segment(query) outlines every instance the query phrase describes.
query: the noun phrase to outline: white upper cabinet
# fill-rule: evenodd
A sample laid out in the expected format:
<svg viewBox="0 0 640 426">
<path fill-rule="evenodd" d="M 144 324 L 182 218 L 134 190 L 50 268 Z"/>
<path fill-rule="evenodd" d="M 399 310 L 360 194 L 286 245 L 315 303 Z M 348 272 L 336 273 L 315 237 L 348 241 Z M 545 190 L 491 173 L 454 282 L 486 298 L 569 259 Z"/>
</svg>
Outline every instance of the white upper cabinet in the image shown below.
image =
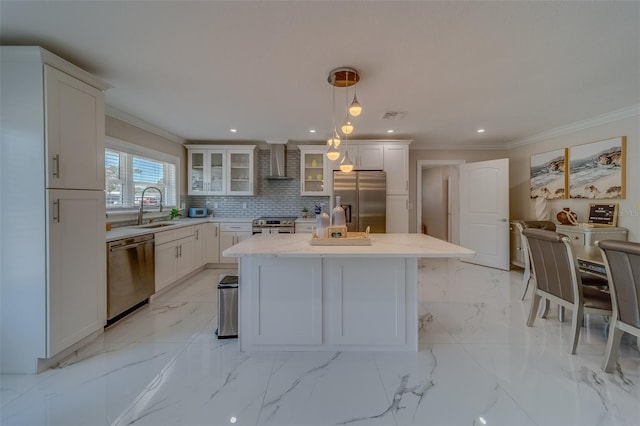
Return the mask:
<svg viewBox="0 0 640 426">
<path fill-rule="evenodd" d="M 329 165 L 329 161 L 326 156 L 326 147 L 317 145 L 298 145 L 301 154 L 300 161 L 300 174 L 301 196 L 325 196 L 330 195 L 332 184 L 332 174 Z"/>
<path fill-rule="evenodd" d="M 186 145 L 188 152 L 188 195 L 254 195 L 255 163 L 255 146 L 238 146 Z"/>
<path fill-rule="evenodd" d="M 254 149 L 234 149 L 227 152 L 228 170 L 228 175 L 226 190 L 227 195 L 254 195 Z"/>
<path fill-rule="evenodd" d="M 355 165 L 355 169 L 360 170 L 384 170 L 384 155 L 383 146 L 372 144 L 362 145 L 356 146 L 357 148 L 352 154 L 350 146 L 350 154 L 353 155 L 352 159 Z"/>
<path fill-rule="evenodd" d="M 221 195 L 225 194 L 225 176 L 226 154 L 224 150 L 195 150 L 189 150 L 188 164 L 189 172 L 189 186 L 188 195 Z"/>
<path fill-rule="evenodd" d="M 47 172 L 47 187 L 65 189 L 89 189 L 104 190 L 104 128 L 105 116 L 103 95 L 102 91 L 52 67 L 44 64 L 45 84 L 45 97 Z"/>
<path fill-rule="evenodd" d="M 408 145 L 404 144 L 384 144 L 384 168 L 387 173 L 387 194 L 396 194 L 409 195 L 409 154 Z"/>
<path fill-rule="evenodd" d="M 343 140 L 339 148 L 341 154 L 339 159 L 334 161 L 330 161 L 332 170 L 338 170 L 345 153 L 348 149 L 349 157 L 354 165 L 354 170 L 384 170 L 384 145 L 379 143 L 374 142 L 350 141 L 346 142 Z"/>
</svg>

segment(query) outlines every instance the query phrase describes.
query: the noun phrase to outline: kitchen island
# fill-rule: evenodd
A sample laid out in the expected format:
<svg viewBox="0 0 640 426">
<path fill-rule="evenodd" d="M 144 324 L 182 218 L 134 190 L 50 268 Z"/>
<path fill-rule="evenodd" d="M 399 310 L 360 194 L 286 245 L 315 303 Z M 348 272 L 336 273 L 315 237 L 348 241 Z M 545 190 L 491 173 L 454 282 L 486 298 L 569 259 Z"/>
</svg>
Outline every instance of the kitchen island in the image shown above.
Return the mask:
<svg viewBox="0 0 640 426">
<path fill-rule="evenodd" d="M 272 235 L 256 235 L 225 250 L 222 255 L 239 258 L 239 338 L 240 350 L 385 350 L 418 351 L 418 320 L 417 316 L 418 288 L 418 258 L 428 257 L 449 258 L 472 257 L 473 251 L 421 234 L 371 234 L 371 246 L 311 246 L 309 234 L 276 234 Z"/>
</svg>

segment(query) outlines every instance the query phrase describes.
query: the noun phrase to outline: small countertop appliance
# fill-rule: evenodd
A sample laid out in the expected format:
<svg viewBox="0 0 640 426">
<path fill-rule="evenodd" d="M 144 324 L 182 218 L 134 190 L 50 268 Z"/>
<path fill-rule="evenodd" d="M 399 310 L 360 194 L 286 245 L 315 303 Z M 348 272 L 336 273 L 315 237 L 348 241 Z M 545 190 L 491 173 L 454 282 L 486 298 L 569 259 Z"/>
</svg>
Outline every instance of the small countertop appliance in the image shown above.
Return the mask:
<svg viewBox="0 0 640 426">
<path fill-rule="evenodd" d="M 202 217 L 206 217 L 207 215 L 207 209 L 205 208 L 189 208 L 188 211 L 188 216 L 194 218 Z"/>
</svg>

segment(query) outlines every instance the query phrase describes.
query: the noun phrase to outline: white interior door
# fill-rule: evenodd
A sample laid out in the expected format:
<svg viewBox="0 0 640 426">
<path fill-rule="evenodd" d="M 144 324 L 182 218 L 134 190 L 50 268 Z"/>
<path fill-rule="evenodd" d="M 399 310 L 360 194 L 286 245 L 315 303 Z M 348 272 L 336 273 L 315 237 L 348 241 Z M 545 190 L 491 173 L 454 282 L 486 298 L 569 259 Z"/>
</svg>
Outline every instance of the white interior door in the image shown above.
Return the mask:
<svg viewBox="0 0 640 426">
<path fill-rule="evenodd" d="M 469 262 L 505 270 L 509 270 L 509 188 L 508 159 L 494 160 L 460 165 L 460 245 L 476 252 L 475 257 L 464 260 Z"/>
</svg>

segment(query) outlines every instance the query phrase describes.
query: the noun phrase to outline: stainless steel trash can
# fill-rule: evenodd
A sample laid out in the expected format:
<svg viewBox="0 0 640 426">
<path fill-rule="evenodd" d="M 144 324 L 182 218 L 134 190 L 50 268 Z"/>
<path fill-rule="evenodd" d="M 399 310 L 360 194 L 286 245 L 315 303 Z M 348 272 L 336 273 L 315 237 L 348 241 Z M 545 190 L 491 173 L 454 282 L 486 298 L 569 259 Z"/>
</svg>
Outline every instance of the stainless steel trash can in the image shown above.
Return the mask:
<svg viewBox="0 0 640 426">
<path fill-rule="evenodd" d="M 217 334 L 219 339 L 224 338 L 238 338 L 238 275 L 223 275 L 219 281 L 218 286 L 218 327 Z"/>
</svg>

